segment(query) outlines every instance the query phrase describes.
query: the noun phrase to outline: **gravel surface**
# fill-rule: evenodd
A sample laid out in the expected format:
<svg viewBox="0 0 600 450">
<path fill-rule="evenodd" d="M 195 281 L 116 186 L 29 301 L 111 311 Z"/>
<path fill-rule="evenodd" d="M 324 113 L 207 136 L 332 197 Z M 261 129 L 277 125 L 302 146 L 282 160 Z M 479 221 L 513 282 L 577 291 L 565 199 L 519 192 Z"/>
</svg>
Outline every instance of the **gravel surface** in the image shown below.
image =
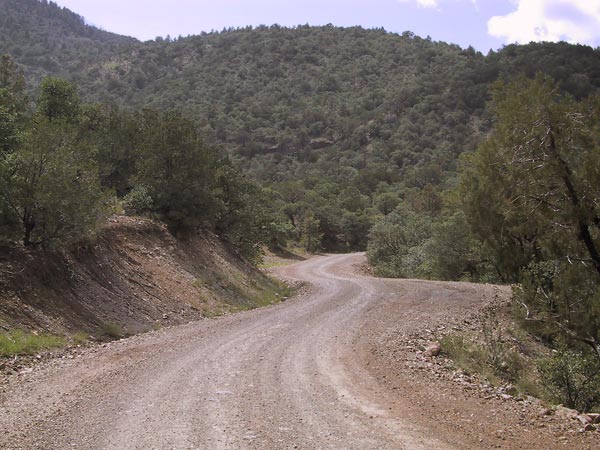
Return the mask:
<svg viewBox="0 0 600 450">
<path fill-rule="evenodd" d="M 41 363 L 32 370 L 9 378 L 0 385 L 0 448 L 171 449 L 384 449 L 517 448 L 555 448 L 566 443 L 572 448 L 598 448 L 597 433 L 559 433 L 544 422 L 535 423 L 536 405 L 494 398 L 484 399 L 435 371 L 436 360 L 426 360 L 419 350 L 407 345 L 406 337 L 443 323 L 462 320 L 467 311 L 477 309 L 492 292 L 493 286 L 377 279 L 358 274 L 356 266 L 365 260 L 362 254 L 324 256 L 276 269 L 283 278 L 310 282 L 311 289 L 279 305 L 162 330 L 82 351 L 70 358 Z"/>
</svg>

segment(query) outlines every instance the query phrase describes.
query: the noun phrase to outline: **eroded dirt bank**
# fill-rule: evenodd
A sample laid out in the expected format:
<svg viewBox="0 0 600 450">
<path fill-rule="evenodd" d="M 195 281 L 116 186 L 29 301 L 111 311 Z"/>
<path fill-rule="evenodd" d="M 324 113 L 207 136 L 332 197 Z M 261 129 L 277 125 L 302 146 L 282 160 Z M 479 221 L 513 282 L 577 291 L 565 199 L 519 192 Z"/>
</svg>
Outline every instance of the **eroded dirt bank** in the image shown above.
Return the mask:
<svg viewBox="0 0 600 450">
<path fill-rule="evenodd" d="M 63 333 L 82 331 L 95 334 L 108 324 L 115 324 L 127 333 L 138 333 L 160 326 L 178 324 L 226 311 L 261 306 L 275 300 L 276 287 L 267 277 L 237 256 L 215 236 L 209 233 L 198 234 L 185 239 L 175 239 L 164 226 L 151 220 L 114 215 L 99 234 L 95 241 L 68 252 L 44 254 L 39 251 L 34 254 L 21 249 L 10 253 L 0 254 L 0 330 L 19 328 Z"/>
<path fill-rule="evenodd" d="M 12 379 L 0 389 L 0 448 L 221 449 L 442 449 L 521 448 L 525 449 L 598 448 L 598 436 L 571 434 L 553 428 L 553 424 L 535 425 L 535 405 L 481 398 L 425 370 L 414 370 L 406 362 L 416 350 L 393 345 L 400 336 L 453 320 L 480 307 L 496 288 L 458 283 L 434 283 L 418 281 L 373 279 L 356 273 L 355 266 L 365 259 L 361 254 L 320 257 L 278 269 L 283 277 L 311 282 L 311 290 L 286 302 L 262 309 L 157 331 L 84 352 L 77 359 L 54 362 Z"/>
</svg>

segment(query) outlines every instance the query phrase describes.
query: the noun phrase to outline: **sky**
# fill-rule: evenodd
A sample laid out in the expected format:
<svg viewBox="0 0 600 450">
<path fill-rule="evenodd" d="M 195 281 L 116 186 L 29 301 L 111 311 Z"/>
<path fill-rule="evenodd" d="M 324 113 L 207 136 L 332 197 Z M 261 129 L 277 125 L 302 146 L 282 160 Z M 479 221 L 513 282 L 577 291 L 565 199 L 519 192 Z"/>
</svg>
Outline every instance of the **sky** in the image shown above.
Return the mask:
<svg viewBox="0 0 600 450">
<path fill-rule="evenodd" d="M 430 36 L 433 40 L 450 42 L 465 47 L 471 45 L 484 53 L 511 43 L 527 43 L 533 41 L 564 41 L 589 45 L 595 48 L 600 46 L 600 0 L 209 0 L 53 0 L 58 4 L 66 7 L 84 17 L 88 23 L 106 30 L 146 40 L 168 36 L 175 37 L 197 34 L 201 32 L 233 27 L 279 24 L 285 26 L 293 26 L 302 24 L 348 26 L 360 25 L 366 28 L 382 27 L 393 32 L 411 31 L 422 37 Z"/>
</svg>

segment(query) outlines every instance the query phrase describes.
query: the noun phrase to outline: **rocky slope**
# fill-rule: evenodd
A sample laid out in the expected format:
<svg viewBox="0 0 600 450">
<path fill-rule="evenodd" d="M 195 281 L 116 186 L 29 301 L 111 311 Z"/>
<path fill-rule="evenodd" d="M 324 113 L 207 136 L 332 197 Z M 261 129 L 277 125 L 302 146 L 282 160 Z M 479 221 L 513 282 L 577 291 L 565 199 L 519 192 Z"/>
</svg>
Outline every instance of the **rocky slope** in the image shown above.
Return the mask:
<svg viewBox="0 0 600 450">
<path fill-rule="evenodd" d="M 0 254 L 0 329 L 22 328 L 60 333 L 85 332 L 98 335 L 107 326 L 119 327 L 125 334 L 142 332 L 165 325 L 177 324 L 238 309 L 247 309 L 274 302 L 284 294 L 281 290 L 283 286 L 270 279 L 238 256 L 213 234 L 203 233 L 181 240 L 175 239 L 163 225 L 147 219 L 113 216 L 92 243 L 84 245 L 67 252 L 42 254 L 18 250 Z"/>
</svg>

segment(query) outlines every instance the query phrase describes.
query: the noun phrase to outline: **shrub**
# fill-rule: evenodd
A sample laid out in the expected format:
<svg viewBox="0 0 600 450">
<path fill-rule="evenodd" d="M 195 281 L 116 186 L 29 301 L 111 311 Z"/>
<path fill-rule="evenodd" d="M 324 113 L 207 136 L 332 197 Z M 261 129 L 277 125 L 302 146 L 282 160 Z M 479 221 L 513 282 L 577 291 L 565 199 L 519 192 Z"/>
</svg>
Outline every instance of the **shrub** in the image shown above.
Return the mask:
<svg viewBox="0 0 600 450">
<path fill-rule="evenodd" d="M 142 186 L 137 186 L 131 191 L 123 198 L 123 206 L 127 214 L 140 214 L 147 211 L 151 209 L 152 205 L 152 198 L 146 187 Z"/>
<path fill-rule="evenodd" d="M 548 391 L 555 399 L 568 407 L 583 411 L 587 411 L 600 405 L 600 359 L 590 353 L 586 354 L 568 348 L 560 348 L 558 352 L 554 357 L 540 361 L 539 368 Z"/>
<path fill-rule="evenodd" d="M 123 331 L 119 325 L 114 323 L 108 323 L 103 326 L 102 331 L 102 336 L 106 338 L 113 339 L 119 339 L 123 337 L 124 335 Z"/>
</svg>

